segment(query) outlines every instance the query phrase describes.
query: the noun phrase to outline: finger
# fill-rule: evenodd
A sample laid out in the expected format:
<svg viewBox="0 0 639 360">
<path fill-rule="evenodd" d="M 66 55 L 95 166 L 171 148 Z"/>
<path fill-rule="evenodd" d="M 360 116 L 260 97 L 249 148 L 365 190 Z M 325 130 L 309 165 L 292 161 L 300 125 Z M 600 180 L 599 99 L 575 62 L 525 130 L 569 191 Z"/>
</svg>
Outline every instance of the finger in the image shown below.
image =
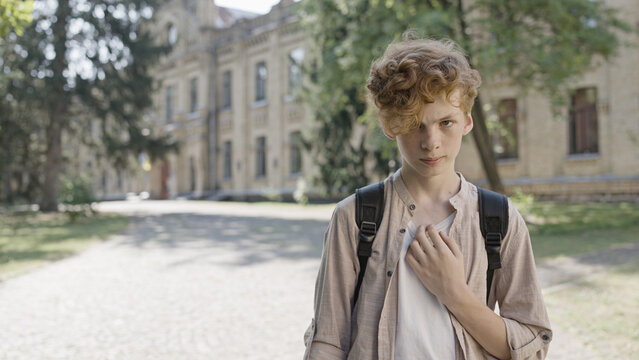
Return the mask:
<svg viewBox="0 0 639 360">
<path fill-rule="evenodd" d="M 420 232 L 419 230 L 415 238 L 419 243 L 424 253 L 427 254 L 431 253 L 433 249 L 433 244 L 427 232 L 427 228 L 424 229 Z"/>
<path fill-rule="evenodd" d="M 423 253 L 416 255 L 413 253 L 408 253 L 408 251 L 405 257 L 405 261 L 413 270 L 417 275 L 418 270 L 419 271 L 424 271 L 428 266 L 428 261 Z"/>
<path fill-rule="evenodd" d="M 432 225 L 428 227 L 428 233 L 433 247 L 440 250 L 440 251 L 445 249 L 446 247 L 445 243 L 443 241 L 439 235 L 436 231 L 435 227 Z"/>
<path fill-rule="evenodd" d="M 447 246 L 456 257 L 461 256 L 461 251 L 456 241 L 451 237 L 450 237 L 442 232 L 440 232 L 440 236 Z"/>
<path fill-rule="evenodd" d="M 419 260 L 417 260 L 415 256 L 410 252 L 407 252 L 405 259 L 406 263 L 408 263 L 411 268 L 415 268 L 419 266 L 420 265 Z"/>
<path fill-rule="evenodd" d="M 413 240 L 413 241 L 409 246 L 407 252 L 407 256 L 409 253 L 419 261 L 422 262 L 426 260 L 426 256 L 418 240 Z"/>
</svg>

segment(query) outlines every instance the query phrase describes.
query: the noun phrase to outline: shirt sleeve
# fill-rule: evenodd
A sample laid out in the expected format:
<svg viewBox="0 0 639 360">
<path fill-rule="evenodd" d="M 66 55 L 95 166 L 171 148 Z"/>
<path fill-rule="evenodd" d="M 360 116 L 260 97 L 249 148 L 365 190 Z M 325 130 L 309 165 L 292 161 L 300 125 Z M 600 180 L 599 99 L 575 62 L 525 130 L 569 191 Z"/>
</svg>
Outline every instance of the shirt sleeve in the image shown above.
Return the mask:
<svg viewBox="0 0 639 360">
<path fill-rule="evenodd" d="M 352 299 L 357 280 L 357 270 L 359 265 L 356 253 L 357 242 L 356 235 L 352 230 L 354 226 L 352 216 L 347 206 L 354 206 L 354 202 L 348 198 L 337 205 L 324 237 L 324 243 L 320 267 L 315 286 L 314 311 L 314 317 L 305 335 L 306 350 L 304 359 L 346 359 L 350 347 Z"/>
<path fill-rule="evenodd" d="M 548 317 L 536 271 L 530 236 L 524 219 L 510 202 L 509 227 L 508 232 L 502 244 L 501 255 L 502 268 L 495 272 L 495 297 L 499 304 L 500 314 L 504 320 L 506 327 L 507 335 L 512 360 L 527 359 L 544 359 L 547 353 L 552 336 Z"/>
</svg>

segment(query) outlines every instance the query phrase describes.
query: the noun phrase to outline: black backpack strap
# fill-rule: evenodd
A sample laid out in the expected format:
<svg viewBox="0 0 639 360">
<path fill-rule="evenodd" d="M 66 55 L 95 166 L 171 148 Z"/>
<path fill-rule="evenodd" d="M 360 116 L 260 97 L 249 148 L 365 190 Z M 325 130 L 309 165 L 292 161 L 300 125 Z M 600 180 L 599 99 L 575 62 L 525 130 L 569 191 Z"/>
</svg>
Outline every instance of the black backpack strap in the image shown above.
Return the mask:
<svg viewBox="0 0 639 360">
<path fill-rule="evenodd" d="M 486 301 L 488 301 L 488 297 L 490 293 L 494 272 L 497 269 L 501 268 L 500 249 L 502 240 L 506 235 L 508 227 L 508 201 L 506 196 L 492 191 L 477 187 L 478 193 L 480 226 L 482 234 L 485 240 L 485 246 L 488 259 L 487 282 L 487 292 Z"/>
<path fill-rule="evenodd" d="M 359 230 L 359 242 L 357 252 L 360 268 L 358 279 L 354 294 L 354 303 L 356 303 L 358 298 L 360 288 L 362 283 L 368 260 L 372 253 L 372 245 L 383 216 L 384 208 L 384 184 L 381 180 L 379 183 L 371 184 L 356 190 L 356 220 Z"/>
</svg>

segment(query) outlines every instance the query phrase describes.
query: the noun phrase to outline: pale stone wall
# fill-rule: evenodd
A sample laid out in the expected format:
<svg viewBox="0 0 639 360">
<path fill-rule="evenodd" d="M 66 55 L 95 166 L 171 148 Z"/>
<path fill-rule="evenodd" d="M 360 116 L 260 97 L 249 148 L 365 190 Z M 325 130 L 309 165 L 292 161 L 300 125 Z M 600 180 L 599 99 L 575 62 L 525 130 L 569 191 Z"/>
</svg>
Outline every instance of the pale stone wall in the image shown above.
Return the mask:
<svg viewBox="0 0 639 360">
<path fill-rule="evenodd" d="M 179 153 L 167 156 L 169 169 L 167 188 L 170 197 L 181 196 L 199 197 L 208 190 L 208 145 L 208 131 L 207 120 L 210 106 L 209 91 L 211 55 L 207 50 L 210 30 L 203 31 L 199 25 L 208 26 L 215 19 L 215 9 L 209 6 L 207 2 L 199 1 L 190 8 L 182 3 L 174 1 L 167 4 L 158 12 L 154 25 L 154 30 L 160 40 L 168 41 L 167 28 L 172 25 L 177 28 L 178 37 L 170 54 L 160 62 L 159 66 L 154 70 L 159 90 L 154 94 L 153 133 L 168 133 L 181 144 Z M 153 197 L 160 197 L 162 187 L 161 170 L 163 161 L 156 161 L 151 172 L 151 192 Z M 166 120 L 166 93 L 168 86 L 173 88 L 172 104 L 173 114 L 171 121 Z M 191 111 L 191 79 L 197 79 L 197 100 L 195 110 Z"/>
<path fill-rule="evenodd" d="M 639 142 L 636 137 L 639 133 L 639 49 L 635 47 L 622 47 L 616 57 L 607 62 L 597 59 L 592 70 L 570 84 L 571 88 L 595 87 L 597 92 L 597 106 L 599 154 L 569 155 L 568 113 L 566 108 L 562 119 L 554 119 L 548 99 L 541 94 L 522 95 L 515 89 L 502 84 L 491 84 L 490 79 L 485 79 L 482 94 L 486 103 L 506 98 L 516 98 L 518 107 L 518 159 L 499 161 L 498 169 L 505 184 L 510 188 L 517 186 L 534 193 L 545 194 L 576 193 L 622 193 L 628 190 L 639 195 Z M 485 177 L 473 141 L 465 141 L 456 166 L 470 180 L 485 184 Z M 630 0 L 609 1 L 621 10 L 619 15 L 630 24 L 636 24 L 639 19 L 639 4 Z M 636 42 L 639 38 L 635 34 L 626 36 L 624 40 L 632 40 Z"/>
<path fill-rule="evenodd" d="M 307 40 L 297 26 L 297 20 L 290 7 L 282 5 L 275 6 L 269 14 L 239 21 L 223 28 L 213 26 L 216 10 L 210 7 L 205 8 L 207 16 L 193 16 L 182 3 L 170 2 L 159 12 L 156 31 L 162 35 L 168 24 L 177 24 L 179 35 L 178 43 L 156 72 L 160 90 L 155 94 L 154 131 L 170 133 L 183 144 L 180 154 L 168 156 L 170 171 L 168 184 L 170 196 L 244 196 L 257 194 L 292 193 L 300 179 L 309 183 L 316 169 L 309 154 L 303 153 L 302 176 L 290 174 L 290 135 L 294 130 L 308 134 L 312 122 L 309 108 L 292 100 L 288 90 L 288 55 L 292 49 L 304 48 Z M 569 85 L 573 88 L 596 87 L 599 153 L 595 155 L 568 155 L 568 133 L 567 108 L 563 120 L 554 119 L 548 99 L 542 94 L 532 93 L 524 94 L 512 87 L 485 79 L 482 94 L 485 104 L 507 98 L 517 98 L 518 159 L 499 160 L 499 171 L 508 189 L 516 187 L 540 194 L 585 193 L 638 193 L 639 173 L 639 48 L 626 47 L 620 49 L 618 56 L 606 63 L 596 62 L 592 70 Z M 456 166 L 470 180 L 482 185 L 485 175 L 470 134 L 465 138 Z M 610 0 L 611 4 L 623 10 L 619 14 L 630 24 L 636 24 L 639 19 L 639 4 L 632 0 Z M 266 63 L 268 75 L 265 101 L 255 101 L 256 64 L 262 61 Z M 266 177 L 256 178 L 256 145 L 259 136 L 266 137 Z M 166 89 L 169 85 L 175 87 L 174 120 L 168 124 L 164 119 Z M 231 109 L 222 109 L 223 74 L 229 70 L 232 75 Z M 193 76 L 198 78 L 198 110 L 192 114 L 188 112 L 190 80 Z M 227 140 L 232 142 L 232 178 L 224 179 L 224 144 Z M 160 164 L 156 163 L 152 169 L 150 182 L 153 195 L 157 197 L 162 186 Z M 191 158 L 195 166 L 195 189 L 191 188 Z M 636 34 L 626 36 L 628 40 L 639 41 Z M 202 26 L 197 21 L 207 21 L 208 25 Z"/>
<path fill-rule="evenodd" d="M 289 90 L 289 54 L 293 49 L 303 48 L 305 40 L 302 33 L 293 24 L 273 28 L 262 25 L 266 30 L 255 29 L 256 34 L 224 45 L 218 49 L 216 79 L 218 79 L 217 102 L 221 106 L 223 99 L 223 74 L 230 70 L 232 81 L 231 109 L 223 109 L 219 111 L 218 180 L 221 190 L 229 194 L 239 194 L 243 192 L 251 194 L 266 193 L 292 193 L 296 186 L 300 176 L 290 174 L 290 134 L 295 131 L 306 131 L 310 123 L 309 111 L 304 106 L 294 101 L 293 95 Z M 256 101 L 256 65 L 263 61 L 267 67 L 266 100 Z M 257 137 L 266 137 L 266 177 L 256 177 Z M 224 161 L 223 144 L 228 141 L 232 142 L 232 178 L 224 180 Z M 280 19 L 290 19 L 290 13 L 280 13 L 276 9 L 266 16 L 275 24 Z M 308 155 L 302 159 L 303 174 L 310 173 Z"/>
</svg>

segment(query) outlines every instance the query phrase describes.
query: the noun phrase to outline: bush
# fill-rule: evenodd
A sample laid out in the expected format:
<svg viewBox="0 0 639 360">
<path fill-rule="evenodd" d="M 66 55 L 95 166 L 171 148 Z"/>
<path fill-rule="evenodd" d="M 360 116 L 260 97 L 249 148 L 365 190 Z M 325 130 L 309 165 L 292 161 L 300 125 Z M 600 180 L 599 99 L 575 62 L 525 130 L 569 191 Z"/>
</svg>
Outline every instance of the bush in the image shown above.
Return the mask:
<svg viewBox="0 0 639 360">
<path fill-rule="evenodd" d="M 513 194 L 510 195 L 510 199 L 515 205 L 521 214 L 525 216 L 530 214 L 531 211 L 537 202 L 534 196 L 535 195 L 523 193 L 520 188 L 516 188 Z"/>
<path fill-rule="evenodd" d="M 94 211 L 91 205 L 96 201 L 95 197 L 91 188 L 91 182 L 87 177 L 83 176 L 74 177 L 66 176 L 61 179 L 61 188 L 59 194 L 59 200 L 63 212 L 68 215 L 71 222 L 75 222 L 78 217 L 92 215 Z"/>
<path fill-rule="evenodd" d="M 293 196 L 295 201 L 300 204 L 304 205 L 308 204 L 309 198 L 308 200 L 307 188 L 305 180 L 301 177 L 297 182 L 296 189 L 294 192 Z"/>
</svg>

